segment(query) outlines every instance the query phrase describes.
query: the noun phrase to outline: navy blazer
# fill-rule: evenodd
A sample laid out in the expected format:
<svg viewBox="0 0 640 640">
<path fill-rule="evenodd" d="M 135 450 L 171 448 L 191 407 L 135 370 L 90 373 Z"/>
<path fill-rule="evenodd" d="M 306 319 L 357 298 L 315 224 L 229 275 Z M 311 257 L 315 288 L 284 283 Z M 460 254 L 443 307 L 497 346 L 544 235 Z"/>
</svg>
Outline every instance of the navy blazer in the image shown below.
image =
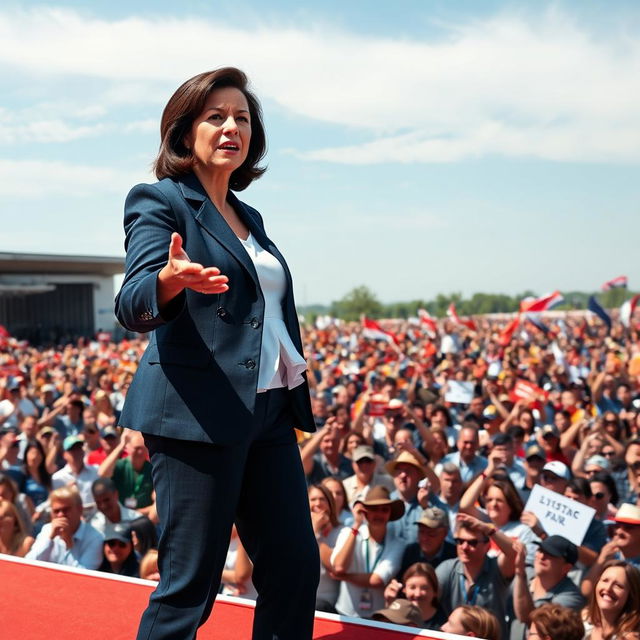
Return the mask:
<svg viewBox="0 0 640 640">
<path fill-rule="evenodd" d="M 119 422 L 122 426 L 165 437 L 222 444 L 232 444 L 243 440 L 251 424 L 255 405 L 260 358 L 264 309 L 264 301 L 254 265 L 240 241 L 217 210 L 194 173 L 183 178 L 162 180 L 152 185 L 138 185 L 131 190 L 125 204 L 126 274 L 115 304 L 116 315 L 123 326 L 132 331 L 153 333 L 128 392 Z M 157 298 L 157 275 L 167 261 L 171 232 L 179 232 L 189 259 L 205 266 L 217 266 L 229 279 L 229 290 L 220 294 L 203 294 L 186 289 L 160 314 Z M 229 193 L 228 200 L 259 243 L 282 263 L 287 279 L 287 292 L 282 304 L 284 321 L 294 345 L 303 353 L 290 272 L 283 257 L 265 232 L 260 214 Z M 306 381 L 289 392 L 296 427 L 306 431 L 315 431 L 308 386 Z"/>
</svg>

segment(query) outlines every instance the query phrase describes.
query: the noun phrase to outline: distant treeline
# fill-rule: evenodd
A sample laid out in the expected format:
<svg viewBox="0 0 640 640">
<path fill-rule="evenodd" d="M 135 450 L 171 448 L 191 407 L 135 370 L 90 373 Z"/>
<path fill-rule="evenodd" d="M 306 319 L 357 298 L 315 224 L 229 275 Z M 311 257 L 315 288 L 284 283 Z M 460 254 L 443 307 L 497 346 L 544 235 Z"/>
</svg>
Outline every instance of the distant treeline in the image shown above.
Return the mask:
<svg viewBox="0 0 640 640">
<path fill-rule="evenodd" d="M 461 293 L 439 294 L 433 300 L 417 300 L 385 304 L 380 302 L 374 292 L 365 286 L 360 286 L 350 291 L 341 299 L 333 302 L 328 306 L 312 305 L 298 309 L 308 321 L 312 321 L 319 315 L 330 315 L 347 321 L 358 320 L 362 314 L 372 318 L 406 318 L 416 316 L 418 309 L 423 308 L 435 317 L 444 317 L 451 302 L 455 302 L 456 310 L 460 316 L 518 311 L 521 300 L 527 297 L 537 297 L 549 292 L 537 292 L 528 291 L 512 296 L 504 294 L 476 293 L 469 298 L 464 298 Z M 636 294 L 626 289 L 614 289 L 604 292 L 569 292 L 561 291 L 565 301 L 554 310 L 586 309 L 590 295 L 596 295 L 600 303 L 605 309 L 618 307 L 626 300 Z"/>
</svg>

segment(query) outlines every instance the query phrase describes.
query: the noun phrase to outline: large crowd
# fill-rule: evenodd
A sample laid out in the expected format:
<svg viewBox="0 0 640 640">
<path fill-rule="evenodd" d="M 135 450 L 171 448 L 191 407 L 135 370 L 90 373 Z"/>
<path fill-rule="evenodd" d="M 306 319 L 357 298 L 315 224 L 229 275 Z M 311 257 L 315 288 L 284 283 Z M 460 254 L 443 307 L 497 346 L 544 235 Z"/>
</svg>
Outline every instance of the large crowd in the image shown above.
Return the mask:
<svg viewBox="0 0 640 640">
<path fill-rule="evenodd" d="M 615 322 L 610 332 L 589 316 L 560 317 L 543 328 L 526 322 L 505 337 L 504 321 L 478 318 L 475 329 L 441 320 L 435 334 L 416 321 L 393 320 L 382 323 L 390 338 L 372 341 L 359 325 L 329 320 L 302 329 L 317 432 L 298 434 L 302 465 L 308 479 L 309 507 L 322 562 L 316 606 L 318 610 L 500 640 L 537 634 L 558 640 L 603 639 L 636 640 L 640 639 L 640 343 L 638 329 Z M 0 350 L 0 553 L 157 581 L 157 517 L 150 463 L 142 435 L 119 426 L 118 419 L 129 384 L 146 345 L 144 336 L 114 343 L 106 335 L 56 348 L 37 348 L 6 336 Z M 535 485 L 593 509 L 593 515 L 580 545 L 557 533 L 547 534 L 543 520 L 526 505 Z M 257 597 L 251 581 L 252 564 L 234 530 L 222 578 L 224 594 Z"/>
</svg>

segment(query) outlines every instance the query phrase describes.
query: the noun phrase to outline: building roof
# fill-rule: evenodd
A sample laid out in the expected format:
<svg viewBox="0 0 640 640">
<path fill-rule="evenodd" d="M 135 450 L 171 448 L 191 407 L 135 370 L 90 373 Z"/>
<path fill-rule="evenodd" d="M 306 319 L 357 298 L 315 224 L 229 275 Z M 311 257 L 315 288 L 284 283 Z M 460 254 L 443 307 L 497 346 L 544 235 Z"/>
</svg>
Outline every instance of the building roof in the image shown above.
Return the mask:
<svg viewBox="0 0 640 640">
<path fill-rule="evenodd" d="M 124 257 L 86 256 L 46 254 L 0 252 L 0 274 L 72 274 L 77 273 L 106 276 L 124 273 L 125 269 Z"/>
</svg>

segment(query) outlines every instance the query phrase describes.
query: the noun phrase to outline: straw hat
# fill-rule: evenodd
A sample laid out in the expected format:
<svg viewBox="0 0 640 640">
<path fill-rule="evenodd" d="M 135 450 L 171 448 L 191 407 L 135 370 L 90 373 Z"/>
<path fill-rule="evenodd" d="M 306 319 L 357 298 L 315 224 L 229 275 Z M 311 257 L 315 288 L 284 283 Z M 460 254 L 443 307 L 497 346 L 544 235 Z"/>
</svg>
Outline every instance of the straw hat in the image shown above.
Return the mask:
<svg viewBox="0 0 640 640">
<path fill-rule="evenodd" d="M 355 502 L 354 505 L 360 503 L 367 507 L 387 505 L 391 505 L 391 513 L 389 521 L 394 521 L 399 519 L 404 515 L 405 509 L 403 501 L 399 499 L 391 499 L 388 489 L 383 486 L 379 485 L 371 488 L 365 498 L 360 499 Z"/>
<path fill-rule="evenodd" d="M 414 455 L 407 451 L 402 451 L 393 459 L 385 464 L 385 468 L 388 473 L 393 476 L 395 472 L 397 465 L 401 463 L 409 464 L 415 467 L 420 473 L 420 478 L 425 478 L 425 472 L 423 467 Z"/>
</svg>

